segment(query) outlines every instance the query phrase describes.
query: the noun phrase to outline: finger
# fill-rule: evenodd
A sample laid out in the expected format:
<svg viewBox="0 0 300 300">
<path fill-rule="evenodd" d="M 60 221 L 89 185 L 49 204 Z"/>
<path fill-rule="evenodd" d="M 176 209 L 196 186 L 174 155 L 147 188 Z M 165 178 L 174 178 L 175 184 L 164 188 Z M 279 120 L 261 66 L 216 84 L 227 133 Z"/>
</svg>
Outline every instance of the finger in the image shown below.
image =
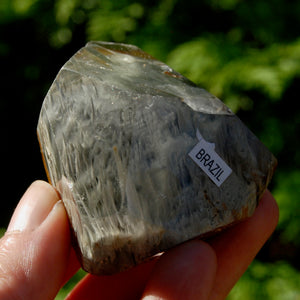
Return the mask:
<svg viewBox="0 0 300 300">
<path fill-rule="evenodd" d="M 164 253 L 155 266 L 144 292 L 143 299 L 168 299 L 172 300 L 179 299 L 208 299 L 214 280 L 217 266 L 215 253 L 209 245 L 201 241 L 195 240 L 183 244 Z"/>
<path fill-rule="evenodd" d="M 73 275 L 78 271 L 81 266 L 78 260 L 74 249 L 72 247 L 70 250 L 69 258 L 67 264 L 67 266 L 63 281 L 62 283 L 63 285 L 68 282 Z"/>
<path fill-rule="evenodd" d="M 9 226 L 8 231 L 0 241 L 0 299 L 53 299 L 60 287 L 64 276 L 70 249 L 70 243 L 68 221 L 64 207 L 60 201 L 58 195 L 50 185 L 41 181 L 32 184 L 23 197 L 14 214 Z"/>
<path fill-rule="evenodd" d="M 6 232 L 17 231 L 21 231 L 26 229 L 28 231 L 32 230 L 38 227 L 47 216 L 52 209 L 55 204 L 59 199 L 58 195 L 51 185 L 41 181 L 36 181 L 29 187 L 21 199 L 15 210 L 8 227 Z M 37 201 L 36 196 L 41 195 L 44 197 L 39 201 Z"/>
<path fill-rule="evenodd" d="M 155 258 L 150 261 L 146 262 L 126 271 L 110 276 L 96 276 L 89 274 L 82 280 L 75 287 L 65 300 L 73 300 L 92 299 L 129 300 L 140 299 L 152 270 L 157 260 Z"/>
<path fill-rule="evenodd" d="M 274 230 L 278 221 L 278 207 L 274 199 L 269 191 L 266 191 L 257 209 L 252 217 L 237 225 L 227 230 L 220 235 L 212 239 L 209 243 L 214 249 L 217 255 L 218 267 L 213 289 L 211 299 L 224 299 L 237 281 L 243 274 L 258 252 Z"/>
</svg>

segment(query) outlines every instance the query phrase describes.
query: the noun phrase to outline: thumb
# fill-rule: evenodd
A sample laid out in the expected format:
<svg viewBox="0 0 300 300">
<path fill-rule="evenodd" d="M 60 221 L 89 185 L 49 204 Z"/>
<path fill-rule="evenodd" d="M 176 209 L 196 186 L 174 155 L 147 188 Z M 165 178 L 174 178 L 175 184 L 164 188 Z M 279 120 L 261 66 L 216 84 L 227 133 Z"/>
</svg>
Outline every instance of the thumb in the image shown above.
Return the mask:
<svg viewBox="0 0 300 300">
<path fill-rule="evenodd" d="M 5 235 L 0 241 L 0 299 L 53 299 L 61 286 L 67 265 L 70 248 L 69 227 L 65 210 L 55 190 L 45 182 L 35 181 L 28 189 L 22 198 L 14 213 Z"/>
</svg>

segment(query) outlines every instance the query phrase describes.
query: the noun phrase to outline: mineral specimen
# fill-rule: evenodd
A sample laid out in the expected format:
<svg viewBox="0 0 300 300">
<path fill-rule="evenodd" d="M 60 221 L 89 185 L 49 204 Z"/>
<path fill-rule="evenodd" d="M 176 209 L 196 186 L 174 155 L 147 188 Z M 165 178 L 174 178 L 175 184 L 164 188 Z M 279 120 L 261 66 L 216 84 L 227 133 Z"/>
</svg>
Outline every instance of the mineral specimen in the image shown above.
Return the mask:
<svg viewBox="0 0 300 300">
<path fill-rule="evenodd" d="M 133 266 L 157 253 L 184 241 L 213 232 L 252 215 L 274 171 L 276 160 L 266 148 L 220 100 L 197 86 L 165 64 L 155 59 L 135 46 L 101 42 L 90 42 L 76 53 L 61 69 L 44 100 L 38 123 L 38 135 L 46 169 L 50 180 L 60 193 L 71 223 L 79 257 L 85 270 L 94 274 L 111 274 Z"/>
</svg>

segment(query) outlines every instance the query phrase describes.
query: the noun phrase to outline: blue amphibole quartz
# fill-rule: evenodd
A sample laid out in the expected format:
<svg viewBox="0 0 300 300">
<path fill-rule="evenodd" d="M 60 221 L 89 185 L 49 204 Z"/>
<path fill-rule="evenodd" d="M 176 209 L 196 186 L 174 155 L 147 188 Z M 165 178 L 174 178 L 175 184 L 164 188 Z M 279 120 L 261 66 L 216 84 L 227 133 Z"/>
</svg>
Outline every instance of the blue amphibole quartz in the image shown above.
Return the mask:
<svg viewBox="0 0 300 300">
<path fill-rule="evenodd" d="M 273 174 L 276 164 L 276 159 L 239 119 L 217 98 L 197 86 L 165 64 L 155 59 L 135 46 L 103 42 L 90 42 L 76 53 L 61 69 L 46 96 L 41 109 L 37 130 L 42 153 L 49 180 L 60 193 L 69 217 L 78 256 L 85 270 L 94 274 L 112 274 L 129 268 L 149 258 L 155 254 L 190 239 L 211 234 L 252 215 Z"/>
</svg>

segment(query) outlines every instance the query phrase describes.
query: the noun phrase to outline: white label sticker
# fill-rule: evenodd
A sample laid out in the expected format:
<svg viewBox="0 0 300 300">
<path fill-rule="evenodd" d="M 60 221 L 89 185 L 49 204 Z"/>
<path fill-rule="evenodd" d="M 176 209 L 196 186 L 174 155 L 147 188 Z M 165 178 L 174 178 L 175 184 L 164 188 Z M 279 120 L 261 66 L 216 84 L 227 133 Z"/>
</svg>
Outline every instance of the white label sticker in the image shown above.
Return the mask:
<svg viewBox="0 0 300 300">
<path fill-rule="evenodd" d="M 215 143 L 210 143 L 204 140 L 199 131 L 197 129 L 197 137 L 199 141 L 193 149 L 189 153 L 189 155 L 193 160 L 209 177 L 219 188 L 224 182 L 232 172 L 231 168 L 224 161 L 214 150 L 215 148 Z"/>
</svg>

